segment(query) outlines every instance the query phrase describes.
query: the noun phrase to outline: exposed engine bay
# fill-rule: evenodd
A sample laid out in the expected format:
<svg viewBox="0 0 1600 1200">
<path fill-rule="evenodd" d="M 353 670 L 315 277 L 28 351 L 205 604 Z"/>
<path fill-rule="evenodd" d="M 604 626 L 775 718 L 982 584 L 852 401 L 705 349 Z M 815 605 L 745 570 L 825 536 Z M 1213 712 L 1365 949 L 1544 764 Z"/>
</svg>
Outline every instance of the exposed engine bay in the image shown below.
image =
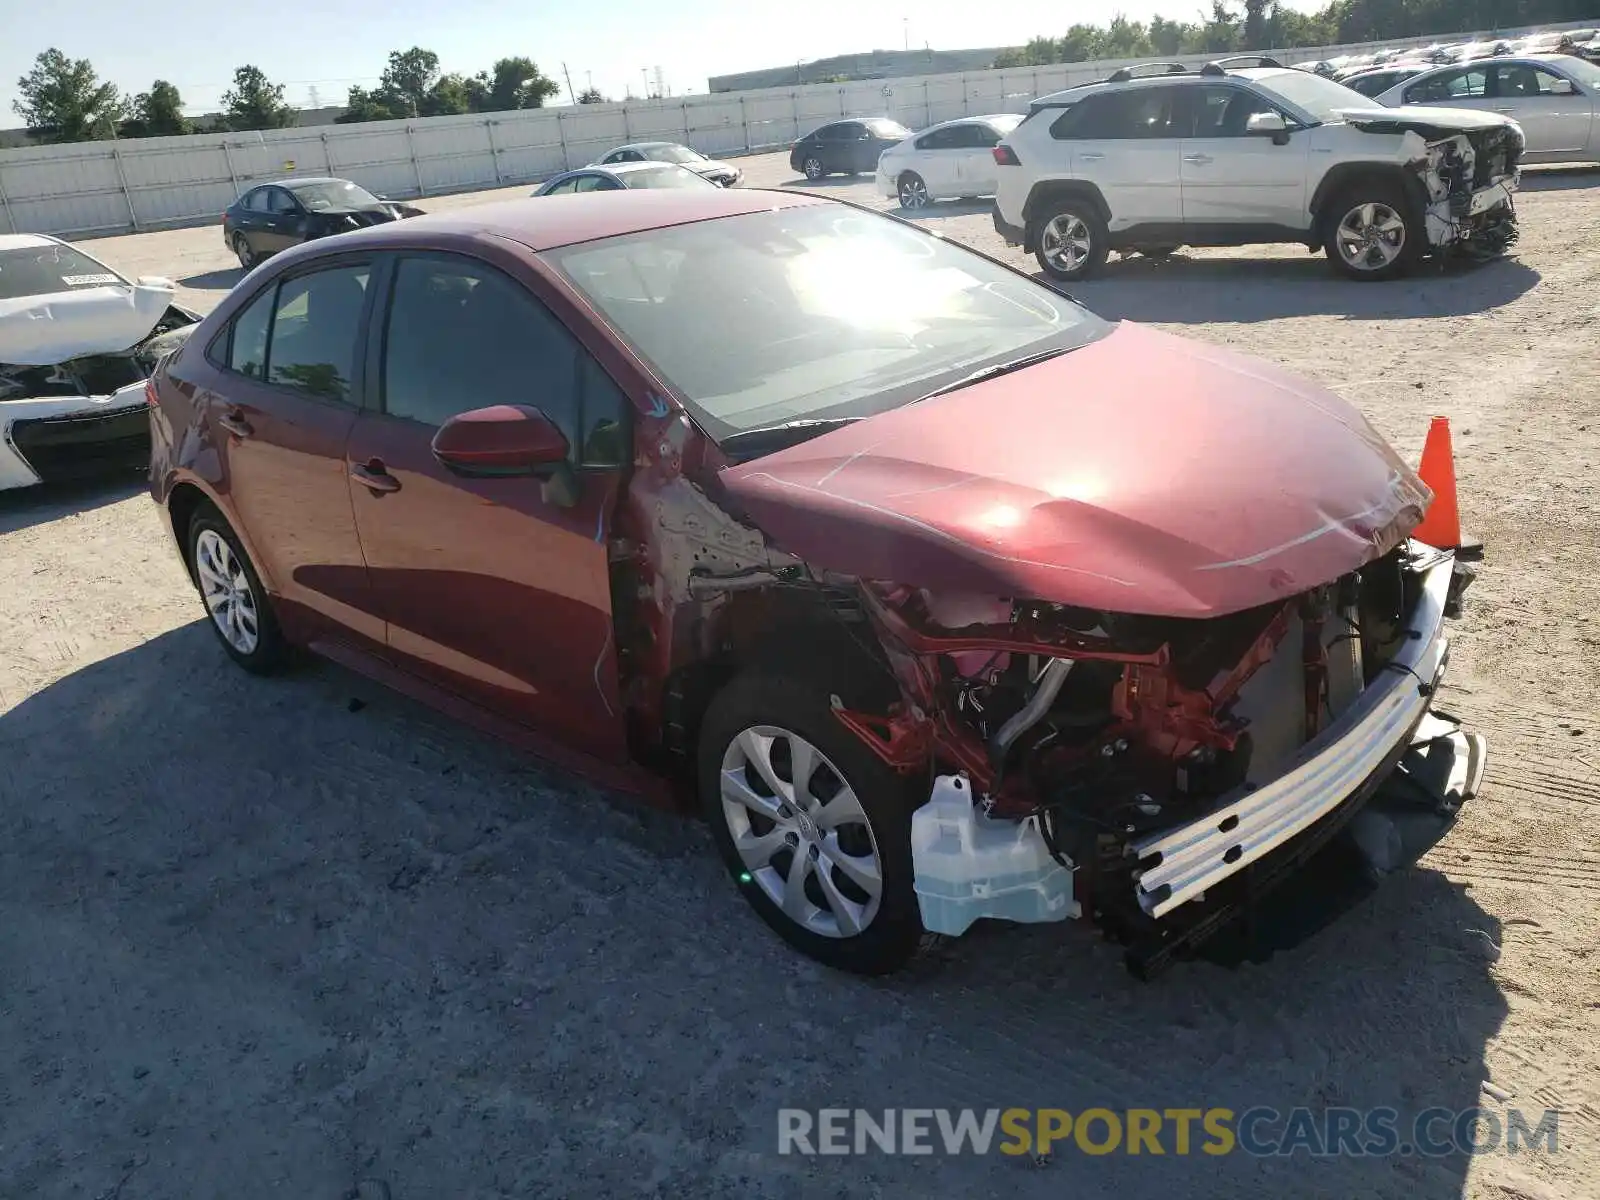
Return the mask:
<svg viewBox="0 0 1600 1200">
<path fill-rule="evenodd" d="M 1499 255 L 1515 243 L 1518 233 L 1512 193 L 1518 185 L 1525 140 L 1515 125 L 1463 131 L 1407 126 L 1395 120 L 1392 132 L 1404 131 L 1415 142 L 1409 164 L 1426 194 L 1425 218 L 1430 245 L 1452 248 L 1473 258 L 1486 259 Z M 1362 125 L 1376 133 L 1376 125 Z"/>
<path fill-rule="evenodd" d="M 147 336 L 130 348 L 112 353 L 91 354 L 48 365 L 37 366 L 0 363 L 0 403 L 11 400 L 59 397 L 91 397 L 108 395 L 125 386 L 141 382 L 148 377 L 159 359 L 182 344 L 199 319 L 199 315 L 172 304 Z"/>
</svg>

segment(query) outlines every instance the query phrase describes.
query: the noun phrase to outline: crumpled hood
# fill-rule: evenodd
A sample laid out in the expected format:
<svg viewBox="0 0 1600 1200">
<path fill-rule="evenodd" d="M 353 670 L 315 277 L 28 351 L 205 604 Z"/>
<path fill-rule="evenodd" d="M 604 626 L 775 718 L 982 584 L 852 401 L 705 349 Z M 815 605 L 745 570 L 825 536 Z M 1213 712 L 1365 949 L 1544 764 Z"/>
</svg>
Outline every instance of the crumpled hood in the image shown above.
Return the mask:
<svg viewBox="0 0 1600 1200">
<path fill-rule="evenodd" d="M 1339 110 L 1339 116 L 1347 123 L 1358 128 L 1400 128 L 1426 134 L 1432 131 L 1469 132 L 1514 126 L 1515 122 L 1497 113 L 1473 109 L 1408 105 L 1389 107 L 1375 104 L 1370 107 Z"/>
<path fill-rule="evenodd" d="M 1205 618 L 1248 608 L 1325 584 L 1394 548 L 1418 522 L 1432 494 L 1356 410 L 1334 394 L 1260 361 L 1124 322 L 1101 340 L 1037 366 L 859 422 L 720 474 L 730 496 L 775 543 L 819 568 L 923 587 L 1029 598 L 1125 613 Z"/>
<path fill-rule="evenodd" d="M 48 366 L 91 354 L 114 353 L 130 349 L 150 334 L 174 300 L 175 290 L 169 283 L 105 285 L 62 293 L 0 300 L 0 362 L 22 366 Z"/>
</svg>

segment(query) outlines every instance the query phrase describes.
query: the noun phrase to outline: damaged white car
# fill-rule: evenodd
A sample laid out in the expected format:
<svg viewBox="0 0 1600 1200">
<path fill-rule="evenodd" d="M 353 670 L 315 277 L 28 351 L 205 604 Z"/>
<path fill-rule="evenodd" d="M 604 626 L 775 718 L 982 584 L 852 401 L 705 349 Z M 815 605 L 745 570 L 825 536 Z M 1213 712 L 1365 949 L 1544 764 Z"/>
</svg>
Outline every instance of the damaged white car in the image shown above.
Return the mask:
<svg viewBox="0 0 1600 1200">
<path fill-rule="evenodd" d="M 201 317 L 175 303 L 175 286 L 170 280 L 146 277 L 133 282 L 77 248 L 43 234 L 0 235 L 0 490 L 116 472 L 146 469 L 150 456 L 144 384 L 157 360 L 181 343 Z"/>
<path fill-rule="evenodd" d="M 1209 64 L 1196 73 L 1178 64 L 1152 64 L 1118 71 L 1108 79 L 1034 100 L 1029 117 L 993 150 L 1000 171 L 993 223 L 1006 240 L 1035 254 L 1044 273 L 1063 282 L 1087 277 L 1104 264 L 1111 250 L 1163 257 L 1179 247 L 1295 243 L 1326 252 L 1335 269 L 1354 280 L 1375 281 L 1397 277 L 1428 255 L 1457 253 L 1480 259 L 1499 255 L 1517 239 L 1514 193 L 1526 144 L 1520 125 L 1501 114 L 1440 107 L 1383 108 L 1370 98 L 1328 79 L 1254 56 Z"/>
</svg>

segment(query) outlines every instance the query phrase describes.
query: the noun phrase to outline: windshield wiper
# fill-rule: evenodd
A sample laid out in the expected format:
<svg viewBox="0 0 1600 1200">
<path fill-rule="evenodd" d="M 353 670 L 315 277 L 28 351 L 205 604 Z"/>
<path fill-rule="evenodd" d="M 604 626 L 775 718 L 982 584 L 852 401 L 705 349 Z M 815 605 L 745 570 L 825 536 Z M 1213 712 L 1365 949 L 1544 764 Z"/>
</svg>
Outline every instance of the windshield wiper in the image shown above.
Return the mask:
<svg viewBox="0 0 1600 1200">
<path fill-rule="evenodd" d="M 861 417 L 845 417 L 797 419 L 777 424 L 740 431 L 722 438 L 719 445 L 725 452 L 746 454 L 751 452 L 762 453 L 770 452 L 859 421 Z"/>
<path fill-rule="evenodd" d="M 1012 373 L 1068 353 L 1070 347 L 1058 347 L 1023 356 L 1016 359 L 982 368 L 966 376 L 919 396 L 917 402 L 944 395 L 978 383 Z"/>
</svg>

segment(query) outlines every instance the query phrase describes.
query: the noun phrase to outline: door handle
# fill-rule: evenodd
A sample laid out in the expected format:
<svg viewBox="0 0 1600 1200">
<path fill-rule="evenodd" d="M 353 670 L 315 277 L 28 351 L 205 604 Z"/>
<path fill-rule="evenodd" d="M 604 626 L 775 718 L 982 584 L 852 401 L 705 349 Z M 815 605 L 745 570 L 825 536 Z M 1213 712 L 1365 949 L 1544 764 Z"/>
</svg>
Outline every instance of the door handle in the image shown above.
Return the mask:
<svg viewBox="0 0 1600 1200">
<path fill-rule="evenodd" d="M 1200 165 L 1209 165 L 1214 161 L 1213 157 L 1205 154 L 1193 154 L 1185 156 L 1184 161 L 1191 164 Z"/>
<path fill-rule="evenodd" d="M 380 459 L 371 459 L 365 465 L 355 464 L 351 466 L 349 472 L 350 478 L 366 487 L 375 494 L 391 493 L 400 490 L 401 485 L 400 481 L 388 473 L 384 464 Z"/>
<path fill-rule="evenodd" d="M 241 412 L 236 409 L 225 413 L 217 418 L 218 424 L 229 433 L 240 438 L 246 438 L 252 435 L 254 429 L 244 418 Z"/>
<path fill-rule="evenodd" d="M 1105 156 L 1101 153 L 1093 152 L 1079 153 L 1078 158 L 1083 161 L 1103 161 Z"/>
</svg>

